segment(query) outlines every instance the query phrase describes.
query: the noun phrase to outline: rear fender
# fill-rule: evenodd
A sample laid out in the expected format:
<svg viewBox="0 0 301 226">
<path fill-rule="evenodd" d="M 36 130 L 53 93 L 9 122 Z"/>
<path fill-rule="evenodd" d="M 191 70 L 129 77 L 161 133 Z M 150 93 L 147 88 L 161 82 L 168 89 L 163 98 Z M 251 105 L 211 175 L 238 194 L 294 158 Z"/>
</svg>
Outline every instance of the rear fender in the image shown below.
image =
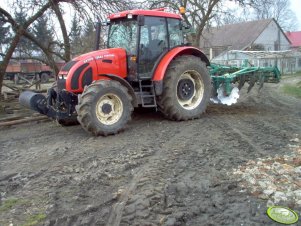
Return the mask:
<svg viewBox="0 0 301 226">
<path fill-rule="evenodd" d="M 159 83 L 164 79 L 164 76 L 168 67 L 168 66 L 173 59 L 179 56 L 184 55 L 193 55 L 199 57 L 202 61 L 206 63 L 207 66 L 211 65 L 208 59 L 202 51 L 197 48 L 193 47 L 189 47 L 185 46 L 186 47 L 178 47 L 174 48 L 167 53 L 166 53 L 157 66 L 154 71 L 153 77 L 152 80 L 156 83 L 154 84 Z M 157 91 L 156 94 L 158 95 Z"/>
</svg>

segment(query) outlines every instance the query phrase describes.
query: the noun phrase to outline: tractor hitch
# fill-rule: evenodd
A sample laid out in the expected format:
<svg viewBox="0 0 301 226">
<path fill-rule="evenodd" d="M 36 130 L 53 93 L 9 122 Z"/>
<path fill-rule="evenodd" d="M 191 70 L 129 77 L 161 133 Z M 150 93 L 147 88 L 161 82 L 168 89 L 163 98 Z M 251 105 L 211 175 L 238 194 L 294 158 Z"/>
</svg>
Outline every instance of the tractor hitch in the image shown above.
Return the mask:
<svg viewBox="0 0 301 226">
<path fill-rule="evenodd" d="M 20 94 L 19 101 L 20 104 L 30 109 L 38 112 L 58 121 L 64 120 L 68 120 L 76 118 L 76 114 L 75 107 L 77 104 L 77 95 L 64 90 L 58 92 L 55 87 L 48 90 L 47 96 L 43 95 L 44 94 L 37 93 L 30 91 L 25 91 Z"/>
</svg>

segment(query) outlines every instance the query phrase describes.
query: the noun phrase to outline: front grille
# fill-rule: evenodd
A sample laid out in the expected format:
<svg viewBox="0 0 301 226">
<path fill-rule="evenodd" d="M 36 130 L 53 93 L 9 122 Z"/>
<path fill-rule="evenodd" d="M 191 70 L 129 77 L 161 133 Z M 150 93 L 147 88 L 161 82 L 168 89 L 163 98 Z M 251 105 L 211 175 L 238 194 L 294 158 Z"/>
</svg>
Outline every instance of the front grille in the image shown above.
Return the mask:
<svg viewBox="0 0 301 226">
<path fill-rule="evenodd" d="M 86 85 L 90 85 L 92 82 L 92 69 L 91 67 L 87 70 L 86 70 L 82 78 L 82 87 L 83 89 Z"/>
<path fill-rule="evenodd" d="M 80 75 L 85 68 L 90 64 L 86 63 L 77 68 L 72 76 L 71 81 L 71 87 L 74 91 L 75 90 L 79 88 L 79 79 Z"/>
</svg>

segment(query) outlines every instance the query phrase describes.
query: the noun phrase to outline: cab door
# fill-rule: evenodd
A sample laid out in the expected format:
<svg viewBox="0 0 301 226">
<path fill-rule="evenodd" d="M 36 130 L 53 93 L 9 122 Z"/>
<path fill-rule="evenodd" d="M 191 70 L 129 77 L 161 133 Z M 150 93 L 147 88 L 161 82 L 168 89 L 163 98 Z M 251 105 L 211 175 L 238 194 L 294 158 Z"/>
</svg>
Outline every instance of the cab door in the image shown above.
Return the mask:
<svg viewBox="0 0 301 226">
<path fill-rule="evenodd" d="M 143 80 L 144 79 L 150 79 L 152 76 L 152 70 L 156 62 L 159 57 L 164 51 L 168 50 L 168 42 L 167 27 L 166 18 L 145 16 L 144 25 L 140 27 L 139 43 L 138 60 L 138 71 L 139 79 Z"/>
</svg>

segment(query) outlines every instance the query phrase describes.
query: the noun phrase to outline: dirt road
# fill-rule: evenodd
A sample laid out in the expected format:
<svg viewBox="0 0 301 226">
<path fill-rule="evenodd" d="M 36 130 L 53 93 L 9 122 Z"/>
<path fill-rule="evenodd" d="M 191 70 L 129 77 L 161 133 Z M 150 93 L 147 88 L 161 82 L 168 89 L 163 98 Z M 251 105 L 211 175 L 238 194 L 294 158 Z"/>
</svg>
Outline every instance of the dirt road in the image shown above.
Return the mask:
<svg viewBox="0 0 301 226">
<path fill-rule="evenodd" d="M 165 119 L 160 113 L 140 111 L 134 113 L 133 119 L 124 132 L 115 136 L 103 137 L 92 137 L 79 126 L 61 127 L 52 122 L 30 123 L 7 128 L 1 128 L 0 141 L 0 225 L 132 225 L 277 225 L 265 215 L 267 205 L 271 203 L 288 206 L 300 213 L 301 190 L 301 172 L 297 171 L 301 165 L 300 141 L 301 137 L 301 100 L 282 94 L 279 84 L 267 84 L 259 93 L 255 90 L 241 98 L 238 104 L 232 106 L 210 105 L 202 119 L 184 122 L 172 122 Z M 264 190 L 268 188 L 251 181 L 251 174 L 244 173 L 236 174 L 237 170 L 252 169 L 261 162 L 272 165 L 277 161 L 286 164 L 294 175 L 287 181 L 287 185 L 280 188 L 281 176 L 277 170 L 269 173 L 268 168 L 261 167 L 262 173 L 277 174 L 271 183 L 276 188 L 269 193 Z M 281 192 L 286 196 L 277 200 L 276 193 Z"/>
</svg>

